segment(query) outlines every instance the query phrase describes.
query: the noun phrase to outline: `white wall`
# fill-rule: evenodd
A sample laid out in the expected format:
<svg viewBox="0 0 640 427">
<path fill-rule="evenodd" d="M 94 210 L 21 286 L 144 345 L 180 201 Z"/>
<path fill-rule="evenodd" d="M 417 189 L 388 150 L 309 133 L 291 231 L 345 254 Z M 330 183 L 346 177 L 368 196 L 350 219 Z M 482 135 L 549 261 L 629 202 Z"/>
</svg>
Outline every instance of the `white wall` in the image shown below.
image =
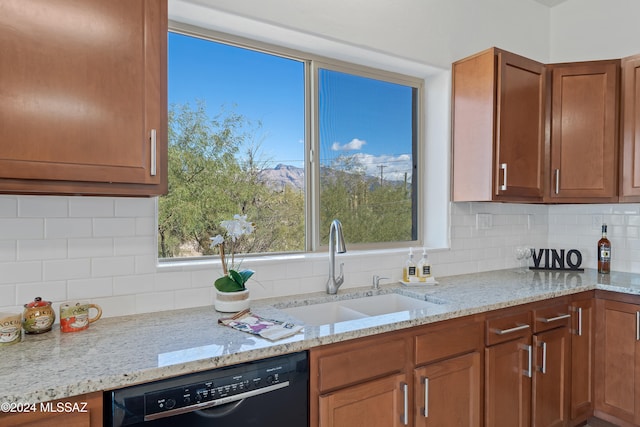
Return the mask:
<svg viewBox="0 0 640 427">
<path fill-rule="evenodd" d="M 631 213 L 613 211 L 615 206 L 573 207 L 478 203 L 446 203 L 448 192 L 449 134 L 449 68 L 452 61 L 494 45 L 545 62 L 550 58 L 550 37 L 563 15 L 530 0 L 494 0 L 326 1 L 197 0 L 199 4 L 170 0 L 170 17 L 193 23 L 208 15 L 202 4 L 215 5 L 219 10 L 211 14 L 215 28 L 246 36 L 260 37 L 263 41 L 289 43 L 294 47 L 306 46 L 317 53 L 333 53 L 340 59 L 351 59 L 425 77 L 430 93 L 427 100 L 431 112 L 426 119 L 428 146 L 435 147 L 425 160 L 430 167 L 426 220 L 433 227 L 442 227 L 434 238 L 438 242 L 450 240 L 450 248 L 431 252 L 436 277 L 517 266 L 512 249 L 518 245 L 575 247 L 576 237 L 583 236 L 579 249 L 587 250 L 597 232 L 590 227 L 592 214 L 610 215 L 611 222 L 627 227 L 612 229 L 613 254 L 625 260 L 624 270 L 640 271 L 632 260 L 637 250 L 636 241 L 623 238 L 625 232 L 638 233 L 638 206 L 628 207 Z M 89 299 L 102 305 L 107 316 L 207 305 L 212 302 L 212 281 L 219 275 L 219 268 L 210 262 L 188 267 L 180 265 L 157 267 L 155 259 L 155 199 L 0 196 L 0 311 L 20 311 L 22 305 L 37 296 L 58 302 L 76 298 Z M 257 272 L 250 284 L 254 298 L 323 290 L 329 268 L 326 253 L 248 262 Z M 368 284 L 373 273 L 398 279 L 406 251 L 381 251 L 358 254 L 352 251 L 337 258 L 345 263 L 346 288 Z M 488 229 L 477 229 L 477 213 L 490 214 L 493 225 Z M 566 6 L 575 11 L 588 0 L 569 0 Z M 555 53 L 554 60 L 565 56 L 569 61 L 573 47 Z M 450 227 L 441 221 L 450 210 Z M 596 6 L 612 2 L 589 0 Z"/>
<path fill-rule="evenodd" d="M 640 3 L 636 0 L 569 0 L 551 9 L 551 45 L 550 54 L 551 62 L 581 61 L 590 60 L 620 58 L 640 53 L 640 27 L 637 20 L 640 15 Z"/>
</svg>

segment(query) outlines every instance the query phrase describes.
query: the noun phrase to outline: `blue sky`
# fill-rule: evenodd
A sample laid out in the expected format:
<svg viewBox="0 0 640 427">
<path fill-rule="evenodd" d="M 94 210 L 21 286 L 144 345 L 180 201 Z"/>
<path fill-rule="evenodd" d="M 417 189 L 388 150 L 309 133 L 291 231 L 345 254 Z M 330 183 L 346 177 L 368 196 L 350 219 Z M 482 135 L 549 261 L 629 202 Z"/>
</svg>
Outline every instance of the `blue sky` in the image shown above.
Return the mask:
<svg viewBox="0 0 640 427">
<path fill-rule="evenodd" d="M 265 160 L 302 167 L 304 151 L 304 63 L 294 60 L 250 51 L 169 32 L 169 104 L 195 104 L 195 100 L 205 100 L 210 117 L 217 115 L 223 106 L 263 125 L 258 136 Z M 391 174 L 394 169 L 406 170 L 408 166 L 407 157 L 410 153 L 411 133 L 410 113 L 411 89 L 407 87 L 325 70 L 321 72 L 320 87 L 321 145 L 320 154 L 322 162 L 341 154 L 356 155 L 366 167 L 369 174 L 379 175 L 379 164 L 385 164 L 385 173 Z"/>
</svg>

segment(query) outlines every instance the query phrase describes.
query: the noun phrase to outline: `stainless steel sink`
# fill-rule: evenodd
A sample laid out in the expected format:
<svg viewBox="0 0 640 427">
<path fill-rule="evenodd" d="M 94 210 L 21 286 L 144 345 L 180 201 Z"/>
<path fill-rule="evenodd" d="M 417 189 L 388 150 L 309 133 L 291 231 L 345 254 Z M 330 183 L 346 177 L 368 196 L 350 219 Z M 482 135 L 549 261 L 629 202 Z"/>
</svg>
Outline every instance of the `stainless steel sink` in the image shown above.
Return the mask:
<svg viewBox="0 0 640 427">
<path fill-rule="evenodd" d="M 439 303 L 422 300 L 398 294 L 392 293 L 373 296 L 369 296 L 288 308 L 284 308 L 280 310 L 310 325 L 320 325 L 336 323 L 358 319 L 403 312 L 414 312 L 421 315 L 437 314 L 445 312 L 447 309 L 444 302 Z"/>
</svg>

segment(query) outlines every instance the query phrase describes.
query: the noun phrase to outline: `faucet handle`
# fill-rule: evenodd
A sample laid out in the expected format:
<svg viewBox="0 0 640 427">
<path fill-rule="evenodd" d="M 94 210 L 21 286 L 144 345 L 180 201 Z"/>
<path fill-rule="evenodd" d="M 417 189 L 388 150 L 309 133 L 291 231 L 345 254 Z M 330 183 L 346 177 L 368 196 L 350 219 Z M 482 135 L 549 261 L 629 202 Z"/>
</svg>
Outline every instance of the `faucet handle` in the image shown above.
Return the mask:
<svg viewBox="0 0 640 427">
<path fill-rule="evenodd" d="M 374 289 L 378 289 L 379 288 L 380 280 L 386 280 L 390 279 L 387 277 L 383 277 L 376 275 L 374 275 L 372 281 L 372 286 Z"/>
</svg>

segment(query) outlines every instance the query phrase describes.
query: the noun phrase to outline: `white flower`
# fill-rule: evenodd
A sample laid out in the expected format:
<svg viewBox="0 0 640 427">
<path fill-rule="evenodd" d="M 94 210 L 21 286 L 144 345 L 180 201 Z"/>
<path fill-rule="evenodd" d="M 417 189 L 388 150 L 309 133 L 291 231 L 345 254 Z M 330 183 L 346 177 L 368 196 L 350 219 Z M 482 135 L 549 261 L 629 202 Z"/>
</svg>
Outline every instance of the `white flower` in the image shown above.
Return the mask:
<svg viewBox="0 0 640 427">
<path fill-rule="evenodd" d="M 225 228 L 229 237 L 230 237 L 234 243 L 240 236 L 251 234 L 254 230 L 254 225 L 246 220 L 247 216 L 246 215 L 242 216 L 243 215 L 235 214 L 233 220 L 226 220 L 221 222 L 221 226 Z"/>
<path fill-rule="evenodd" d="M 211 242 L 211 247 L 214 247 L 224 243 L 224 237 L 219 234 L 215 236 L 210 238 Z"/>
</svg>

